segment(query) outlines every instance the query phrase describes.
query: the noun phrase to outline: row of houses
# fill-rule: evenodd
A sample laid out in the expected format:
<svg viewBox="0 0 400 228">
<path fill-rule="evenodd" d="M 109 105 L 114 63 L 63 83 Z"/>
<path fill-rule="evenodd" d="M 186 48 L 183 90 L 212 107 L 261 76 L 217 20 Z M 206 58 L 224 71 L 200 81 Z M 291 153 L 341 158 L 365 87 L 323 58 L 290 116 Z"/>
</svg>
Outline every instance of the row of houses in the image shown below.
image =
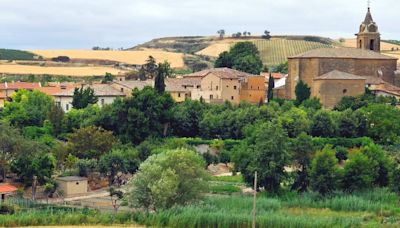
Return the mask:
<svg viewBox="0 0 400 228">
<path fill-rule="evenodd" d="M 243 101 L 254 103 L 264 103 L 266 96 L 266 83 L 268 80 L 264 75 L 253 75 L 235 70 L 226 68 L 216 68 L 202 71 L 176 78 L 168 78 L 165 80 L 166 90 L 176 102 L 182 102 L 187 99 L 196 100 L 203 100 L 208 103 L 222 103 L 226 101 L 237 104 Z M 89 87 L 93 89 L 98 99 L 98 105 L 101 107 L 107 104 L 111 104 L 117 97 L 128 97 L 132 95 L 132 90 L 136 88 L 140 90 L 147 86 L 154 87 L 154 80 L 141 81 L 133 80 L 126 80 L 122 76 L 116 78 L 113 82 L 105 84 L 96 83 L 92 84 L 60 83 L 50 83 L 43 87 L 41 83 L 18 82 L 4 83 L 0 83 L 0 107 L 4 106 L 5 101 L 10 100 L 13 93 L 23 89 L 32 91 L 37 90 L 53 97 L 56 103 L 67 112 L 71 110 L 74 90 L 81 87 L 85 88 Z"/>
</svg>

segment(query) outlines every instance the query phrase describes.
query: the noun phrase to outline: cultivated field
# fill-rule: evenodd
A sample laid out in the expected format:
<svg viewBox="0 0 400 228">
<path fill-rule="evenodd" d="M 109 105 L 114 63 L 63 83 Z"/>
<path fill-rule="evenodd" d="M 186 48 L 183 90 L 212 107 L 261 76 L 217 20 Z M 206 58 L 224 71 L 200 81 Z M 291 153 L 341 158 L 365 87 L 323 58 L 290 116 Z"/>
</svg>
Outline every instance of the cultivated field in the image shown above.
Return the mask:
<svg viewBox="0 0 400 228">
<path fill-rule="evenodd" d="M 166 51 L 151 49 L 144 49 L 137 51 L 103 51 L 81 50 L 37 50 L 29 51 L 37 55 L 39 55 L 45 58 L 52 58 L 60 56 L 67 56 L 72 59 L 82 59 L 103 60 L 107 60 L 130 64 L 143 65 L 150 55 L 154 57 L 157 62 L 162 62 L 166 61 L 170 62 L 173 68 L 184 68 L 184 62 L 183 60 L 184 54 L 180 53 L 166 52 Z"/>
<path fill-rule="evenodd" d="M 78 77 L 87 76 L 102 76 L 106 73 L 110 73 L 114 75 L 118 75 L 119 73 L 123 73 L 124 71 L 115 68 L 107 67 L 50 67 L 34 66 L 14 64 L 0 64 L 0 73 L 6 74 L 25 75 L 31 74 L 36 75 L 49 75 L 72 76 Z"/>
<path fill-rule="evenodd" d="M 393 44 L 385 42 L 381 42 L 381 50 L 384 51 L 391 51 L 393 47 L 396 50 L 398 47 L 400 50 L 400 45 Z M 346 39 L 345 42 L 341 43 L 343 46 L 347 47 L 351 47 L 356 48 L 357 46 L 356 39 Z"/>
<path fill-rule="evenodd" d="M 264 64 L 270 66 L 277 65 L 286 61 L 288 57 L 300 54 L 306 52 L 310 50 L 321 48 L 329 48 L 333 46 L 316 42 L 298 40 L 276 39 L 271 40 L 261 40 L 253 41 L 256 45 L 261 55 Z"/>
<path fill-rule="evenodd" d="M 214 57 L 218 57 L 219 54 L 230 49 L 231 46 L 240 41 L 244 41 L 245 40 L 229 39 L 224 39 L 219 41 L 211 43 L 207 48 L 195 53 L 198 55 L 202 55 Z"/>
</svg>

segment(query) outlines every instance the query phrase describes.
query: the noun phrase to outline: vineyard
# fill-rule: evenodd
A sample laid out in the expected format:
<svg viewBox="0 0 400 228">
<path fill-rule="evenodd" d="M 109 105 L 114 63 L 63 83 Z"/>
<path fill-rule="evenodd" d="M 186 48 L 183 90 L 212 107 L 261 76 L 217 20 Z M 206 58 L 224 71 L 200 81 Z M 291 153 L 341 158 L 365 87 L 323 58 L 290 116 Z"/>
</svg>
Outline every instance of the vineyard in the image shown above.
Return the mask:
<svg viewBox="0 0 400 228">
<path fill-rule="evenodd" d="M 272 39 L 274 40 L 258 40 L 252 41 L 257 47 L 260 52 L 262 59 L 264 64 L 268 66 L 273 66 L 277 65 L 286 61 L 288 57 L 300 54 L 310 50 L 321 48 L 329 48 L 333 47 L 333 46 L 317 42 L 313 42 L 301 40 Z"/>
<path fill-rule="evenodd" d="M 35 60 L 35 55 L 32 53 L 24 51 L 8 49 L 0 49 L 0 60 Z"/>
</svg>

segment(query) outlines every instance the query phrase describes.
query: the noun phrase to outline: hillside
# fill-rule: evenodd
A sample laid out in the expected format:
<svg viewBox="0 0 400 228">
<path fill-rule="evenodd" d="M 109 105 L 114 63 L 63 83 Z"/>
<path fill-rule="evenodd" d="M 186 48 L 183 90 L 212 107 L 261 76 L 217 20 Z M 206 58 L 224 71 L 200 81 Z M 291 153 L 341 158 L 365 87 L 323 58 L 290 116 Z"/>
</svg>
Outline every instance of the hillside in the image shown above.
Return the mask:
<svg viewBox="0 0 400 228">
<path fill-rule="evenodd" d="M 396 49 L 400 49 L 400 45 L 387 42 L 383 41 L 381 41 L 381 50 L 384 52 L 388 51 L 392 51 L 392 49 L 396 51 L 399 51 Z M 346 39 L 345 42 L 339 43 L 346 47 L 357 47 L 356 39 L 355 38 L 353 39 Z"/>
<path fill-rule="evenodd" d="M 33 53 L 25 51 L 8 49 L 0 49 L 0 60 L 34 60 L 38 58 Z"/>
</svg>

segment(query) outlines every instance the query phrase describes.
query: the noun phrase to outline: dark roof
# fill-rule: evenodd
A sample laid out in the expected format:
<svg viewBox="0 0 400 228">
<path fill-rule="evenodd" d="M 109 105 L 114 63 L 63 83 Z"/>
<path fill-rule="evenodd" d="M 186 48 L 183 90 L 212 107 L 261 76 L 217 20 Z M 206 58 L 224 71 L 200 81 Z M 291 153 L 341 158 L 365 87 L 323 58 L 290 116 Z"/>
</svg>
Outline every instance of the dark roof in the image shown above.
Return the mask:
<svg viewBox="0 0 400 228">
<path fill-rule="evenodd" d="M 64 181 L 68 182 L 72 181 L 70 182 L 75 181 L 84 181 L 88 179 L 86 177 L 72 176 L 68 176 L 66 177 L 57 177 L 56 180 Z"/>
<path fill-rule="evenodd" d="M 366 80 L 366 78 L 359 76 L 335 70 L 328 73 L 322 75 L 314 79 L 317 80 Z"/>
<path fill-rule="evenodd" d="M 247 77 L 256 76 L 256 75 L 249 74 L 245 72 L 243 72 L 236 70 L 228 68 L 214 68 L 212 69 L 208 69 L 198 72 L 193 73 L 188 75 L 183 76 L 186 77 L 204 77 L 211 73 L 215 75 L 220 78 L 225 79 L 235 79 Z"/>
<path fill-rule="evenodd" d="M 296 56 L 289 57 L 290 59 L 297 58 L 330 58 L 353 59 L 383 59 L 387 60 L 389 59 L 393 60 L 397 60 L 397 58 L 392 57 L 381 54 L 373 51 L 360 49 L 350 48 L 323 48 L 321 49 L 315 49 Z"/>
<path fill-rule="evenodd" d="M 363 23 L 367 25 L 373 22 L 374 22 L 372 16 L 370 9 L 370 7 L 368 7 L 368 10 L 365 18 Z"/>
</svg>

